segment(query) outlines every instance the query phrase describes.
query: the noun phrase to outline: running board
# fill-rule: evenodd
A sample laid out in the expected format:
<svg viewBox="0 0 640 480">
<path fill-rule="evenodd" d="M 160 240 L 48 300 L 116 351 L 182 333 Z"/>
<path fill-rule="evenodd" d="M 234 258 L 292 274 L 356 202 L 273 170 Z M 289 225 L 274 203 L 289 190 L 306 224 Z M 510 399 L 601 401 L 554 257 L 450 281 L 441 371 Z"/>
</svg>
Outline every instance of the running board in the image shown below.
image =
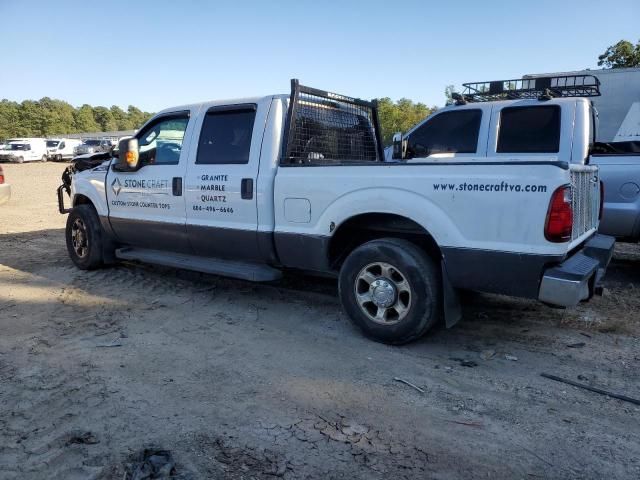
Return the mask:
<svg viewBox="0 0 640 480">
<path fill-rule="evenodd" d="M 130 260 L 188 270 L 257 282 L 265 282 L 279 280 L 282 276 L 282 272 L 267 265 L 214 258 L 175 253 L 156 250 L 127 247 L 116 250 L 115 254 L 118 259 Z"/>
</svg>

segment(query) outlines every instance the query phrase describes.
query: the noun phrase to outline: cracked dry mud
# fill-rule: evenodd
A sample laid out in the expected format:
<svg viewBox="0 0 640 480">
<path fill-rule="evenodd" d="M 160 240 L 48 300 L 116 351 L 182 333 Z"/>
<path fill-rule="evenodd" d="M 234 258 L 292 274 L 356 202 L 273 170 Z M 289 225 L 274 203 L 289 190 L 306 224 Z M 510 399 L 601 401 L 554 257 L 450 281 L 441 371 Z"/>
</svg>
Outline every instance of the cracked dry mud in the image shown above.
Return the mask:
<svg viewBox="0 0 640 480">
<path fill-rule="evenodd" d="M 278 284 L 260 285 L 156 267 L 126 264 L 110 269 L 84 273 L 74 268 L 66 256 L 63 231 L 65 217 L 57 215 L 54 192 L 63 164 L 4 165 L 7 178 L 14 186 L 13 200 L 0 208 L 0 479 L 132 479 L 144 452 L 169 451 L 175 464 L 172 478 L 270 479 L 505 478 L 640 478 L 640 407 L 541 378 L 539 373 L 546 372 L 640 398 L 640 331 L 638 324 L 640 277 L 640 247 L 620 244 L 609 273 L 607 295 L 571 311 L 555 310 L 533 302 L 488 295 L 466 294 L 463 321 L 452 330 L 440 329 L 420 341 L 406 347 L 389 347 L 366 340 L 348 323 L 337 300 L 335 282 L 289 274 Z M 420 388 L 424 393 L 395 380 L 396 376 Z"/>
</svg>

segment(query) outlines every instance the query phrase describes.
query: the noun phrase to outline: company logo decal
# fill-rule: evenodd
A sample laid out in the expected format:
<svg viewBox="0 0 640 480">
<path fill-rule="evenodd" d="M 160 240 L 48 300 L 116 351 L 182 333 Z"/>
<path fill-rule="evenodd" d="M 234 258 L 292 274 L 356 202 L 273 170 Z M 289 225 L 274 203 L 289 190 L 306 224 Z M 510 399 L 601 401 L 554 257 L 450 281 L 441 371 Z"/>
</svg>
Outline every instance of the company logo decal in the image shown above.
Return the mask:
<svg viewBox="0 0 640 480">
<path fill-rule="evenodd" d="M 121 182 L 120 182 L 119 178 L 115 178 L 111 185 L 113 191 L 116 197 L 117 196 L 118 196 L 122 188 Z"/>
</svg>

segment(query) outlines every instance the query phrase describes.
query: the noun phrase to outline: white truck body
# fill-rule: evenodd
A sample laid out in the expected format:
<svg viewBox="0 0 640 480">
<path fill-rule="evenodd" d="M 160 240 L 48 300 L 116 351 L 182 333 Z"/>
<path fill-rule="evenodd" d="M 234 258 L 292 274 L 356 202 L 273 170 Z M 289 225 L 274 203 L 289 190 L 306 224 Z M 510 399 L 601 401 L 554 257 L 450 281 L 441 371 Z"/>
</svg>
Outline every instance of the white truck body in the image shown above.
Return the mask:
<svg viewBox="0 0 640 480">
<path fill-rule="evenodd" d="M 47 139 L 47 154 L 49 159 L 55 161 L 70 160 L 74 155 L 74 148 L 82 144 L 82 141 L 78 139 L 60 138 L 53 139 Z"/>
<path fill-rule="evenodd" d="M 435 255 L 442 272 L 445 290 L 468 289 L 527 297 L 567 306 L 589 298 L 600 279 L 611 256 L 612 242 L 603 248 L 591 245 L 598 255 L 584 257 L 587 241 L 593 241 L 598 224 L 599 197 L 596 167 L 571 164 L 588 156 L 588 101 L 581 99 L 557 99 L 545 103 L 529 100 L 452 107 L 437 113 L 469 111 L 480 118 L 474 151 L 394 163 L 384 163 L 375 118 L 349 103 L 352 99 L 325 92 L 324 101 L 296 89 L 292 94 L 201 103 L 165 110 L 149 121 L 136 135 L 142 158 L 149 147 L 155 152 L 154 161 L 132 171 L 118 171 L 115 159 L 73 175 L 70 192 L 73 206 L 92 204 L 106 235 L 119 247 L 114 256 L 198 269 L 198 260 L 217 259 L 223 262 L 244 262 L 245 272 L 255 272 L 248 265 L 273 269 L 290 268 L 337 275 L 353 249 L 369 240 L 388 236 L 413 240 Z M 507 108 L 533 108 L 550 107 L 557 113 L 558 145 L 557 152 L 517 154 L 497 151 L 501 111 Z M 572 228 L 563 241 L 548 241 L 546 234 L 551 199 L 559 189 L 571 190 L 573 206 Z M 334 120 L 352 135 L 340 147 L 351 148 L 359 142 L 370 146 L 366 160 L 337 156 L 331 139 L 343 140 L 333 129 L 328 135 L 308 133 L 314 128 L 324 127 Z M 154 129 L 163 123 L 184 122 L 184 134 L 177 147 L 175 138 L 163 143 Z M 567 262 L 577 263 L 578 255 L 585 258 L 590 270 L 568 280 L 559 272 Z M 221 133 L 229 124 L 229 161 L 214 156 L 224 134 L 211 133 L 212 123 Z M 238 277 L 274 280 L 262 270 L 257 274 L 227 273 Z M 240 118 L 253 117 L 251 131 L 242 131 Z M 245 157 L 235 159 L 235 147 L 245 142 Z M 332 117 L 314 118 L 333 108 Z M 372 118 L 372 124 L 360 125 L 365 118 Z M 202 153 L 211 151 L 214 157 L 204 158 Z"/>
<path fill-rule="evenodd" d="M 47 152 L 45 139 L 41 138 L 25 138 L 10 142 L 5 150 L 0 155 L 0 160 L 2 160 L 19 163 L 34 161 L 47 161 Z"/>
</svg>

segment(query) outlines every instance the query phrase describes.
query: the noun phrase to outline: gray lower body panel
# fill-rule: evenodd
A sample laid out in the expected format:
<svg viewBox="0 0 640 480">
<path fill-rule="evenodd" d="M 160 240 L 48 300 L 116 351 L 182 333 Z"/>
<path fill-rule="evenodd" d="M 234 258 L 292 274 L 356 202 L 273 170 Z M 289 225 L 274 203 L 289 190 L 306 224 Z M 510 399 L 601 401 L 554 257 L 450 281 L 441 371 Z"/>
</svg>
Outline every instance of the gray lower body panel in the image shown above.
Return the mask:
<svg viewBox="0 0 640 480">
<path fill-rule="evenodd" d="M 556 264 L 564 260 L 564 256 L 529 254 L 464 248 L 441 247 L 450 283 L 456 288 L 528 298 L 537 298 L 542 274 L 548 265 Z"/>
</svg>

